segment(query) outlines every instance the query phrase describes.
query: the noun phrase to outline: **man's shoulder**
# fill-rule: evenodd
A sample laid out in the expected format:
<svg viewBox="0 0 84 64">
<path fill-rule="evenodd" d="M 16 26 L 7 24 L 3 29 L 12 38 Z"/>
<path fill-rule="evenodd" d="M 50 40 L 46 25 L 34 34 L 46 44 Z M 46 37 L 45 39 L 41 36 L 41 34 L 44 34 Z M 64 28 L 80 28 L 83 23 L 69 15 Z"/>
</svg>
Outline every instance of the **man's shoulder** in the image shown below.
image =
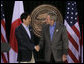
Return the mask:
<svg viewBox="0 0 84 64">
<path fill-rule="evenodd" d="M 60 27 L 65 28 L 65 25 L 62 23 L 57 22 L 57 23 Z"/>
<path fill-rule="evenodd" d="M 19 31 L 21 28 L 22 24 L 20 24 L 15 30 L 15 31 Z"/>
</svg>

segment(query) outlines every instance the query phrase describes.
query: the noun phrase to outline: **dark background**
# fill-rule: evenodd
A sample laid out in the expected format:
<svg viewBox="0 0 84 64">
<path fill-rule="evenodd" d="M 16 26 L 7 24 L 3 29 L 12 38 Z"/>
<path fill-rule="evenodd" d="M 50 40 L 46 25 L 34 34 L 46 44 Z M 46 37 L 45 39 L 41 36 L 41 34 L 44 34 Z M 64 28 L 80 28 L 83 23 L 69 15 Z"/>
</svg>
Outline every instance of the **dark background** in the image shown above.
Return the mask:
<svg viewBox="0 0 84 64">
<path fill-rule="evenodd" d="M 36 1 L 36 0 L 31 0 L 31 1 L 23 1 L 23 4 L 24 4 L 24 10 L 25 12 L 30 12 L 31 13 L 36 7 L 42 4 L 49 4 L 54 6 L 57 7 L 58 9 L 61 13 L 63 17 L 63 20 L 65 18 L 65 11 L 66 11 L 66 1 L 62 1 L 62 0 L 61 1 L 55 1 L 55 0 L 52 0 L 52 1 L 49 0 L 49 1 L 46 1 L 46 0 L 41 0 L 41 1 L 40 0 Z M 6 20 L 6 32 L 7 32 L 7 38 L 9 42 L 10 28 L 11 28 L 12 14 L 13 14 L 14 1 L 3 1 L 4 11 L 5 12 L 5 20 Z M 82 27 L 83 21 L 84 21 L 83 14 L 84 14 L 84 9 L 83 8 L 84 8 L 83 0 L 80 0 L 80 1 L 76 1 L 77 2 L 78 15 L 79 15 L 79 25 L 80 25 L 80 31 Z M 38 53 L 40 58 L 43 58 L 44 55 L 42 54 L 42 52 Z M 38 43 L 38 38 L 36 38 Z M 41 54 L 40 54 L 41 53 Z M 41 55 L 42 54 L 42 55 Z"/>
</svg>

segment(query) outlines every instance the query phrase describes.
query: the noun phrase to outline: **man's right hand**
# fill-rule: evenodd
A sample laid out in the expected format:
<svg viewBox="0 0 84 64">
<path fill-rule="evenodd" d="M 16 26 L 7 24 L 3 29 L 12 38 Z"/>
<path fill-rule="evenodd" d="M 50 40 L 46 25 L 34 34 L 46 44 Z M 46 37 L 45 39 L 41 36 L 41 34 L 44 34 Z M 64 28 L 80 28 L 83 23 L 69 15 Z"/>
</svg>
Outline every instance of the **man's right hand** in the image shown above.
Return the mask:
<svg viewBox="0 0 84 64">
<path fill-rule="evenodd" d="M 63 62 L 67 60 L 67 55 L 63 54 L 62 58 Z"/>
<path fill-rule="evenodd" d="M 38 44 L 37 46 L 36 44 L 35 49 L 38 53 L 40 49 L 39 45 Z"/>
</svg>

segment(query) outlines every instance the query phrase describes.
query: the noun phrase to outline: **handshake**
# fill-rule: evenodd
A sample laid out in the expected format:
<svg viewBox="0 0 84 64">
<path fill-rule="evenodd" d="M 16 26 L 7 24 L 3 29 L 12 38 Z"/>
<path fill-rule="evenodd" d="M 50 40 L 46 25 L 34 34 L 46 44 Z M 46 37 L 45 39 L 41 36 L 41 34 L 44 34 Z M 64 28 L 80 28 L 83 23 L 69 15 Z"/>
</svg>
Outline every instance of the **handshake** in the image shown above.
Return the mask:
<svg viewBox="0 0 84 64">
<path fill-rule="evenodd" d="M 40 49 L 40 47 L 41 46 L 37 45 L 36 44 L 35 49 L 38 53 Z"/>
</svg>

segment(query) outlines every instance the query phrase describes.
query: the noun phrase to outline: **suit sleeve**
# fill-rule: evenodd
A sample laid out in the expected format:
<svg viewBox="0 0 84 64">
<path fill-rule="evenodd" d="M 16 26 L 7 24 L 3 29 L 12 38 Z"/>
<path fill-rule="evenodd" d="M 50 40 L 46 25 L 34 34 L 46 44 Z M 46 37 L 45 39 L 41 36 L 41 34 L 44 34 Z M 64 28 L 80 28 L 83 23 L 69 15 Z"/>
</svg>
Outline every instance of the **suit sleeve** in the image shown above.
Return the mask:
<svg viewBox="0 0 84 64">
<path fill-rule="evenodd" d="M 63 54 L 66 54 L 67 56 L 68 50 L 68 37 L 66 27 L 64 26 L 62 30 L 63 31 L 62 34 L 63 46 Z"/>
<path fill-rule="evenodd" d="M 21 45 L 19 46 L 18 47 L 19 49 L 23 49 L 22 48 L 21 46 L 25 46 L 25 48 L 29 49 L 30 50 L 34 50 L 34 44 L 27 41 L 23 41 L 23 37 L 20 32 L 20 30 L 16 29 L 15 32 L 16 37 L 18 44 L 19 45 Z"/>
</svg>

